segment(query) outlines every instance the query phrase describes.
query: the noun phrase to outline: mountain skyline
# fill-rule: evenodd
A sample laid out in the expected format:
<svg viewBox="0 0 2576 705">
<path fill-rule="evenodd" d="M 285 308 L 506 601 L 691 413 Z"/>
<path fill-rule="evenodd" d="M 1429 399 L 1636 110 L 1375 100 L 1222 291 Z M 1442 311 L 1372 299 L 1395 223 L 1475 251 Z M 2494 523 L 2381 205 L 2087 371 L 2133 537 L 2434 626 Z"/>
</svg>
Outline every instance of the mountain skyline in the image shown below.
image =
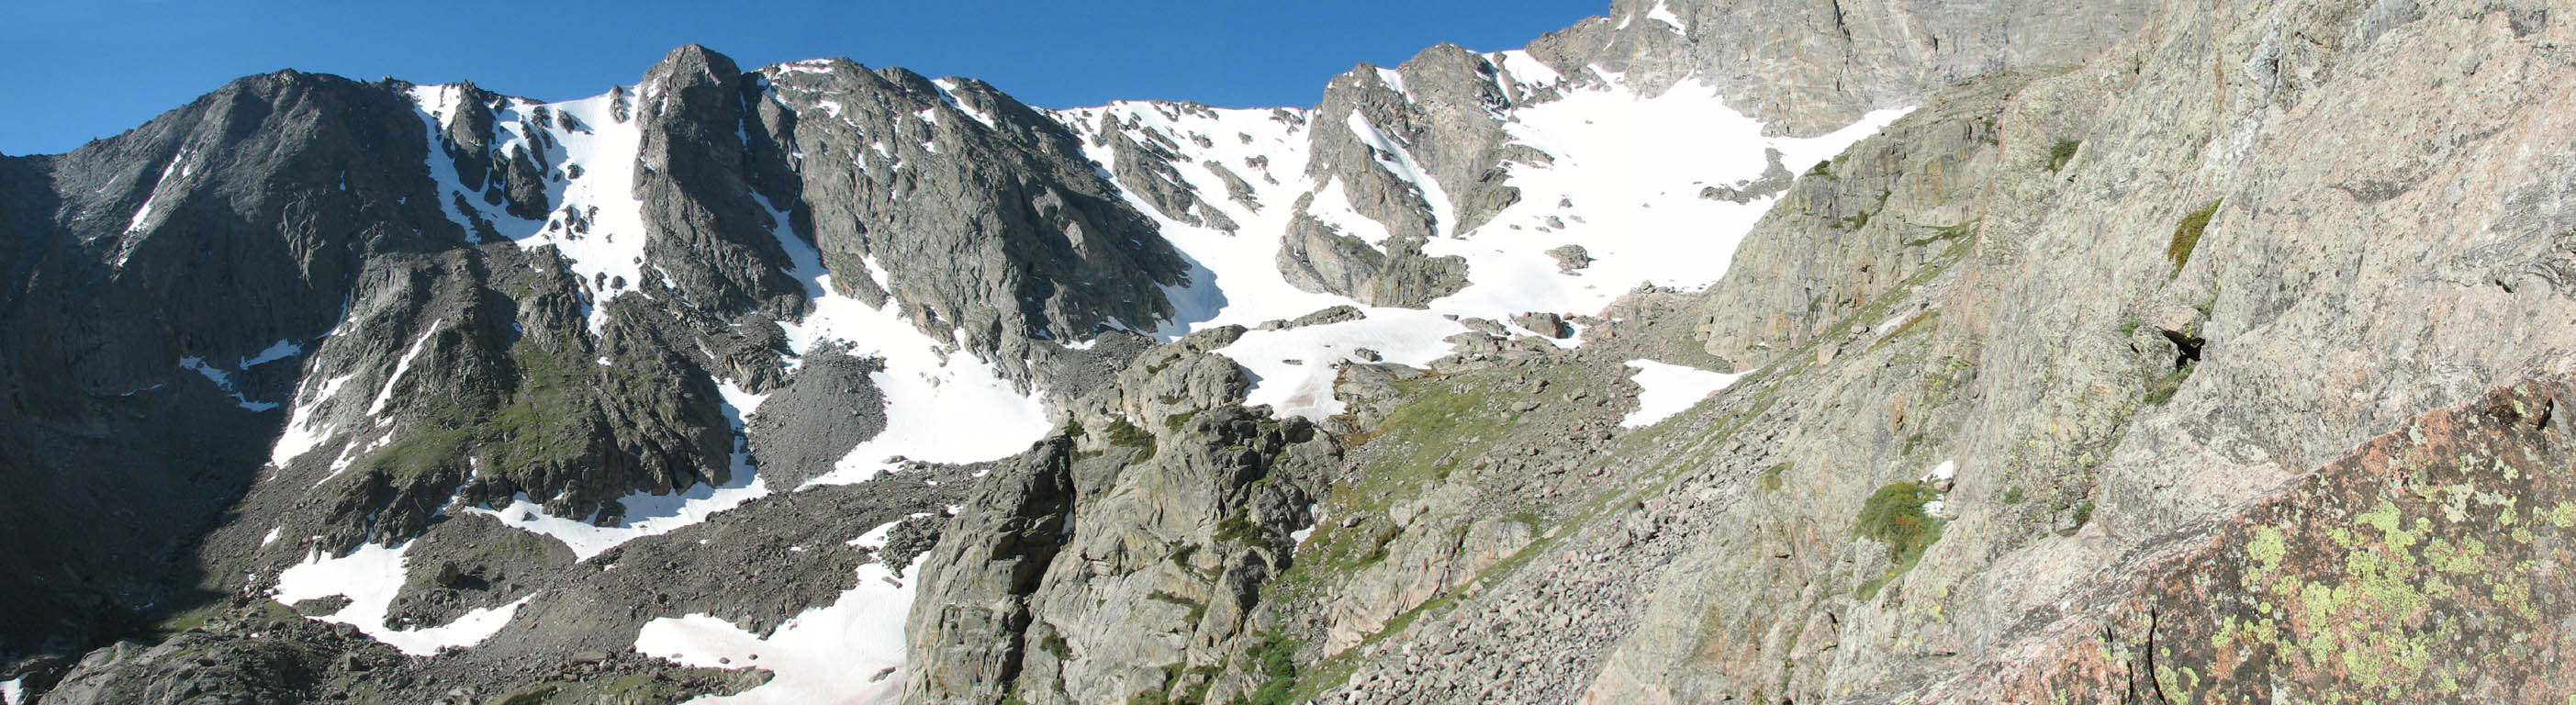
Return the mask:
<svg viewBox="0 0 2576 705">
<path fill-rule="evenodd" d="M 847 57 L 872 67 L 900 66 L 931 76 L 978 77 L 1041 107 L 1067 108 L 1143 99 L 1189 100 L 1224 107 L 1310 106 L 1325 80 L 1360 61 L 1391 66 L 1436 43 L 1451 42 L 1486 51 L 1508 49 L 1601 10 L 1600 3 L 1563 0 L 1439 1 L 1414 3 L 1182 4 L 1144 0 L 1076 4 L 997 1 L 918 3 L 755 2 L 726 4 L 721 12 L 685 3 L 313 3 L 272 0 L 202 4 L 117 0 L 97 3 L 15 3 L 0 11 L 0 101 L 20 109 L 0 110 L 0 155 L 55 154 L 120 132 L 241 76 L 286 69 L 369 80 L 384 76 L 425 84 L 470 80 L 500 93 L 553 101 L 597 95 L 680 44 L 705 44 L 753 66 L 807 59 Z M 63 76 L 116 76 L 112 89 Z"/>
</svg>

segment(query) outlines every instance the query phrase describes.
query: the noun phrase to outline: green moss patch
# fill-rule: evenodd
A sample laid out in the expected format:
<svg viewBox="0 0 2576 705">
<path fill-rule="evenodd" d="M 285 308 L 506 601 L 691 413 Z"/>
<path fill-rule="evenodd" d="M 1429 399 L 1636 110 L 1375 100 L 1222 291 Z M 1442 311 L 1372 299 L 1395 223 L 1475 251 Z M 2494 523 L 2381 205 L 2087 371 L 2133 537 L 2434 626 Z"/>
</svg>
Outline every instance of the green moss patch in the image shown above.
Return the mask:
<svg viewBox="0 0 2576 705">
<path fill-rule="evenodd" d="M 2144 396 L 2143 400 L 2146 405 L 2162 405 L 2167 403 L 2196 368 L 2196 364 L 2186 364 L 2163 375 L 2153 382 Z"/>
<path fill-rule="evenodd" d="M 2049 152 L 2046 169 L 2051 172 L 2059 172 L 2070 162 L 2080 148 L 2081 140 L 2060 140 L 2052 145 Z"/>
<path fill-rule="evenodd" d="M 1138 449 L 1138 453 L 1130 462 L 1141 462 L 1151 458 L 1157 453 L 1157 446 L 1154 437 L 1136 426 L 1126 419 L 1122 417 L 1114 420 L 1105 430 L 1111 444 Z"/>
<path fill-rule="evenodd" d="M 1856 520 L 1854 534 L 1860 537 L 1880 541 L 1886 545 L 1892 565 L 1884 576 L 1865 583 L 1861 589 L 1863 599 L 1875 596 L 1878 587 L 1909 570 L 1918 562 L 1927 548 L 1939 538 L 1943 522 L 1925 512 L 1924 507 L 1936 494 L 1921 482 L 1905 481 L 1882 486 L 1866 501 Z"/>
<path fill-rule="evenodd" d="M 2188 214 L 2180 221 L 2172 235 L 2166 255 L 2173 266 L 2173 274 L 2177 275 L 2188 261 L 2215 212 L 2223 202 L 2222 198 Z"/>
</svg>

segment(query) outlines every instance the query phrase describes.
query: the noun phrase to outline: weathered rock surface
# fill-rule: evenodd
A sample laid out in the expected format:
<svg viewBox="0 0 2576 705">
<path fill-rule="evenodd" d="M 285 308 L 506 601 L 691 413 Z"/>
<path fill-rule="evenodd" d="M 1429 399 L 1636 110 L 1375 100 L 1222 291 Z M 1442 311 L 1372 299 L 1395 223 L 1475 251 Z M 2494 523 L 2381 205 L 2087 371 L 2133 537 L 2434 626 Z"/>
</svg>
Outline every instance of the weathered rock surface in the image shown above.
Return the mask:
<svg viewBox="0 0 2576 705">
<path fill-rule="evenodd" d="M 1457 291 L 1467 284 L 1465 259 L 1455 256 L 1431 257 L 1421 253 L 1421 240 L 1400 238 L 1389 239 L 1384 252 L 1358 237 L 1340 233 L 1336 227 L 1302 215 L 1293 221 L 1275 259 L 1290 283 L 1304 290 L 1340 294 L 1373 306 L 1421 307 L 1431 300 Z"/>
<path fill-rule="evenodd" d="M 1120 384 L 1088 396 L 1074 411 L 1071 429 L 988 484 L 946 533 L 924 569 L 909 636 L 916 659 L 905 692 L 921 702 L 989 702 L 1008 696 L 1030 703 L 1107 702 L 1185 694 L 1219 699 L 1250 690 L 1244 676 L 1226 664 L 1247 662 L 1243 652 L 1259 641 L 1245 621 L 1260 599 L 1260 585 L 1286 567 L 1292 532 L 1310 524 L 1308 492 L 1332 468 L 1338 447 L 1302 419 L 1274 419 L 1239 406 L 1249 381 L 1232 361 L 1205 351 L 1232 342 L 1242 329 L 1221 327 L 1143 352 L 1120 374 Z"/>
<path fill-rule="evenodd" d="M 1771 122 L 1771 129 L 1790 134 L 1816 134 L 1845 126 L 1869 110 L 1914 103 L 1950 82 L 2003 69 L 2080 62 L 2146 26 L 2160 4 L 2151 0 L 2072 2 L 2015 1 L 1969 4 L 1890 2 L 1773 3 L 1760 5 L 1666 0 L 1614 0 L 1608 16 L 1594 18 L 1532 41 L 1528 51 L 1559 73 L 1578 77 L 1594 65 L 1659 95 L 1663 88 L 1692 80 L 1715 89 L 1736 109 Z"/>
<path fill-rule="evenodd" d="M 2435 410 L 2298 479 L 2291 487 L 2201 531 L 2145 543 L 2128 560 L 2145 580 L 2081 596 L 2086 602 L 1990 662 L 1942 681 L 1926 697 L 1943 700 L 2117 699 L 2125 694 L 2156 702 L 2387 699 L 2403 701 L 2557 701 L 2576 695 L 2576 686 L 2541 655 L 2569 648 L 2571 636 L 2556 627 L 2570 618 L 2576 588 L 2565 572 L 2542 567 L 2566 564 L 2576 519 L 2576 491 L 2565 472 L 2576 431 L 2567 414 L 2576 386 L 2561 374 L 2492 392 L 2461 407 Z"/>
</svg>

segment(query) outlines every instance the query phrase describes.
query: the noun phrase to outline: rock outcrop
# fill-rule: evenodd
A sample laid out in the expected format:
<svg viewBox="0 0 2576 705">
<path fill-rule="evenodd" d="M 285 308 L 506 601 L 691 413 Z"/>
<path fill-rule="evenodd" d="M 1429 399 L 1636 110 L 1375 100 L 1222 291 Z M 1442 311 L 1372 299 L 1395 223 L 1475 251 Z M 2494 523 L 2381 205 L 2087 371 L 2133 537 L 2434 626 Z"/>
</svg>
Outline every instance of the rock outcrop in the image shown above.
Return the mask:
<svg viewBox="0 0 2576 705">
<path fill-rule="evenodd" d="M 852 275 L 833 279 L 849 295 L 872 301 L 891 294 L 916 325 L 940 338 L 959 334 L 966 345 L 1025 377 L 1034 339 L 1088 340 L 1102 330 L 1149 330 L 1174 313 L 1160 287 L 1184 283 L 1188 267 L 1148 220 L 1129 207 L 1084 156 L 1077 140 L 1064 126 L 972 78 L 931 80 L 902 69 L 871 70 L 843 59 L 776 66 L 747 79 L 760 87 L 745 103 L 755 115 L 752 163 L 771 175 L 759 180 L 761 193 L 790 216 L 833 272 L 860 273 L 882 268 L 883 282 Z"/>
<path fill-rule="evenodd" d="M 908 636 L 916 659 L 905 692 L 921 702 L 989 702 L 1008 697 L 1031 703 L 1124 702 L 1139 696 L 1226 700 L 1251 691 L 1247 652 L 1262 641 L 1247 621 L 1262 598 L 1262 585 L 1285 568 L 1298 543 L 1290 534 L 1311 525 L 1310 498 L 1336 465 L 1337 445 L 1302 418 L 1275 419 L 1239 406 L 1248 381 L 1235 363 L 1205 351 L 1232 342 L 1243 330 L 1222 327 L 1143 352 L 1119 374 L 1119 385 L 1080 401 L 1067 431 L 1041 448 L 1037 458 L 990 483 L 945 534 L 924 571 Z"/>
</svg>

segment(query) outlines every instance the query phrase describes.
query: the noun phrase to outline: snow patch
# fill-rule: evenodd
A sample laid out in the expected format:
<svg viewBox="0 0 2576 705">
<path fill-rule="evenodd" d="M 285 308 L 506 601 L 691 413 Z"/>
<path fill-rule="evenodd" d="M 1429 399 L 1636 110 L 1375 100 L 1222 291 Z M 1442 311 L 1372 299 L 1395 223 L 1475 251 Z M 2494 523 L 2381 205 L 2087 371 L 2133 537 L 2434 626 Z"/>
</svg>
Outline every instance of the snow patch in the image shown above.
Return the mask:
<svg viewBox="0 0 2576 705">
<path fill-rule="evenodd" d="M 882 550 L 888 542 L 890 533 L 894 528 L 901 524 L 902 520 L 883 523 L 873 528 L 854 539 L 847 541 L 844 545 L 873 552 Z"/>
<path fill-rule="evenodd" d="M 828 75 L 832 73 L 829 59 L 809 59 L 778 64 L 768 68 L 781 73 L 802 73 Z"/>
<path fill-rule="evenodd" d="M 1639 408 L 1623 417 L 1620 425 L 1631 428 L 1650 426 L 1688 409 L 1742 377 L 1743 373 L 1728 374 L 1649 360 L 1627 360 L 1626 365 L 1638 370 L 1632 379 L 1642 388 L 1638 396 Z"/>
<path fill-rule="evenodd" d="M 1920 482 L 1929 485 L 1952 479 L 1957 471 L 1954 460 L 1945 459 L 1920 478 Z M 1944 512 L 1946 504 L 1946 491 L 1936 493 L 1933 499 L 1924 503 L 1923 510 L 1927 515 L 1948 518 Z"/>
<path fill-rule="evenodd" d="M 373 638 L 414 656 L 430 656 L 447 647 L 469 647 L 483 642 L 509 624 L 517 609 L 535 596 L 534 592 L 502 607 L 471 610 L 445 626 L 396 629 L 384 623 L 391 605 L 408 576 L 404 556 L 411 544 L 393 547 L 370 543 L 343 557 L 329 557 L 317 550 L 305 561 L 280 572 L 271 597 L 286 604 L 338 595 L 348 597 L 352 602 L 335 613 L 310 617 L 319 621 L 350 624 Z"/>
<path fill-rule="evenodd" d="M 129 220 L 125 233 L 131 235 L 147 228 L 156 206 L 159 196 L 169 187 L 173 185 L 173 174 L 183 179 L 194 170 L 188 163 L 189 149 L 183 146 L 173 157 L 156 180 L 153 190 Z M 121 266 L 126 259 L 121 253 L 116 263 Z"/>
<path fill-rule="evenodd" d="M 757 667 L 774 673 L 771 681 L 736 695 L 703 697 L 688 701 L 693 705 L 741 705 L 831 703 L 877 705 L 901 702 L 905 649 L 904 626 L 916 588 L 879 563 L 869 563 L 856 569 L 856 586 L 843 592 L 834 603 L 804 612 L 784 623 L 766 638 L 704 613 L 652 620 L 639 629 L 634 648 L 637 652 L 694 667 L 719 668 Z M 924 557 L 917 557 L 903 574 L 917 576 Z"/>
<path fill-rule="evenodd" d="M 429 327 L 406 351 L 387 378 L 379 392 L 373 399 L 366 413 L 371 417 L 381 413 L 393 394 L 397 385 L 426 345 L 437 333 L 443 319 L 433 321 Z"/>
<path fill-rule="evenodd" d="M 269 466 L 283 469 L 293 460 L 326 440 L 335 427 L 325 425 L 317 427 L 317 415 L 321 406 L 335 395 L 340 387 L 356 375 L 352 373 L 329 378 L 322 381 L 312 394 L 299 398 L 282 433 L 273 445 Z"/>
<path fill-rule="evenodd" d="M 773 234 L 794 264 L 790 275 L 804 282 L 811 307 L 799 322 L 781 324 L 794 354 L 805 355 L 828 343 L 845 347 L 850 355 L 879 357 L 884 367 L 869 376 L 884 398 L 887 426 L 875 436 L 857 445 L 835 464 L 833 470 L 807 481 L 803 487 L 864 482 L 895 468 L 894 457 L 937 463 L 967 463 L 1000 459 L 1022 451 L 1053 430 L 1045 415 L 1041 391 L 1021 392 L 990 363 L 961 350 L 954 336 L 945 341 L 917 329 L 892 297 L 876 308 L 837 293 L 831 283 L 835 273 L 825 270 L 818 251 L 789 231 L 788 218 L 776 213 L 778 228 Z M 869 258 L 866 273 L 882 285 L 888 275 Z"/>
<path fill-rule="evenodd" d="M 953 93 L 956 83 L 948 78 L 933 79 L 933 84 L 938 90 L 940 99 L 948 105 L 959 110 L 989 129 L 999 129 L 993 116 L 965 104 L 957 99 Z"/>
<path fill-rule="evenodd" d="M 1593 313 L 1642 283 L 1695 291 L 1721 278 L 1738 242 L 1778 199 L 1766 198 L 1743 204 L 1697 197 L 1705 186 L 1758 178 L 1767 165 L 1765 149 L 1780 149 L 1785 164 L 1809 164 L 1833 156 L 1905 113 L 1901 110 L 1877 111 L 1841 131 L 1809 139 L 1764 136 L 1761 122 L 1728 108 L 1715 92 L 1687 80 L 1660 96 L 1642 99 L 1620 84 L 1567 91 L 1560 100 L 1519 108 L 1505 128 L 1516 141 L 1552 156 L 1547 164 L 1507 163 L 1508 184 L 1521 190 L 1522 198 L 1474 231 L 1426 243 L 1425 254 L 1461 256 L 1469 263 L 1471 285 L 1432 303 L 1433 307 L 1499 320 L 1520 311 Z M 1567 244 L 1580 244 L 1594 262 L 1569 274 L 1546 251 Z"/>
<path fill-rule="evenodd" d="M 1306 527 L 1291 532 L 1291 537 L 1297 547 L 1301 547 L 1321 524 L 1326 521 L 1326 517 L 1320 504 L 1310 503 L 1308 510 L 1311 521 Z"/>
<path fill-rule="evenodd" d="M 302 347 L 288 340 L 281 339 L 270 347 L 251 357 L 240 359 L 235 368 L 245 370 L 251 367 L 270 362 L 302 354 Z"/>
<path fill-rule="evenodd" d="M 474 240 L 473 221 L 480 219 L 525 250 L 551 246 L 572 262 L 570 270 L 590 298 L 585 314 L 590 332 L 598 334 L 608 315 L 606 301 L 640 283 L 647 238 L 640 200 L 631 192 L 642 135 L 638 121 L 615 119 L 612 94 L 545 105 L 522 101 L 496 111 L 496 155 L 505 159 L 514 147 L 524 149 L 540 162 L 565 172 L 568 178 L 547 180 L 547 200 L 554 208 L 540 220 L 522 219 L 484 203 L 477 191 L 464 188 L 437 132 L 462 109 L 463 92 L 446 85 L 425 85 L 411 90 L 423 120 L 430 126 L 428 166 L 438 186 L 440 206 Z M 546 133 L 544 140 L 529 132 L 535 123 L 521 118 L 540 106 L 559 116 L 550 126 L 532 128 Z M 471 213 L 456 210 L 459 195 Z M 577 167 L 581 176 L 568 176 Z"/>
<path fill-rule="evenodd" d="M 1443 339 L 1469 329 L 1435 312 L 1410 309 L 1373 308 L 1365 319 L 1298 328 L 1248 331 L 1231 345 L 1215 350 L 1248 369 L 1256 382 L 1247 395 L 1246 405 L 1269 404 L 1279 414 L 1322 418 L 1344 412 L 1344 404 L 1333 396 L 1334 364 L 1361 361 L 1356 352 L 1363 347 L 1378 352 L 1386 362 L 1420 367 L 1451 353 L 1453 346 Z"/>
<path fill-rule="evenodd" d="M 281 533 L 282 527 L 272 527 L 262 538 L 259 545 L 264 547 L 275 542 Z"/>
<path fill-rule="evenodd" d="M 1515 81 L 1525 86 L 1540 86 L 1559 83 L 1565 80 L 1561 74 L 1532 57 L 1524 50 L 1509 50 L 1490 53 L 1486 56 Z"/>
<path fill-rule="evenodd" d="M 278 403 L 250 401 L 244 394 L 235 389 L 229 379 L 230 373 L 207 364 L 202 357 L 186 357 L 179 360 L 179 367 L 197 372 L 212 382 L 223 392 L 234 399 L 239 408 L 255 412 L 262 412 L 278 408 Z M 129 396 L 135 392 L 128 392 Z"/>
<path fill-rule="evenodd" d="M 1670 27 L 1674 32 L 1687 34 L 1688 26 L 1679 16 L 1672 11 L 1667 2 L 1660 0 L 1644 15 L 1647 19 L 1664 23 Z"/>
<path fill-rule="evenodd" d="M 719 487 L 701 483 L 673 494 L 632 493 L 618 500 L 626 509 L 625 521 L 616 526 L 598 526 L 586 521 L 546 514 L 543 506 L 523 493 L 513 495 L 511 503 L 497 510 L 483 507 L 467 507 L 465 513 L 488 515 L 506 525 L 561 540 L 581 560 L 587 560 L 621 544 L 642 537 L 664 534 L 705 521 L 708 517 L 771 493 L 763 480 L 737 466 L 733 481 Z"/>
</svg>

